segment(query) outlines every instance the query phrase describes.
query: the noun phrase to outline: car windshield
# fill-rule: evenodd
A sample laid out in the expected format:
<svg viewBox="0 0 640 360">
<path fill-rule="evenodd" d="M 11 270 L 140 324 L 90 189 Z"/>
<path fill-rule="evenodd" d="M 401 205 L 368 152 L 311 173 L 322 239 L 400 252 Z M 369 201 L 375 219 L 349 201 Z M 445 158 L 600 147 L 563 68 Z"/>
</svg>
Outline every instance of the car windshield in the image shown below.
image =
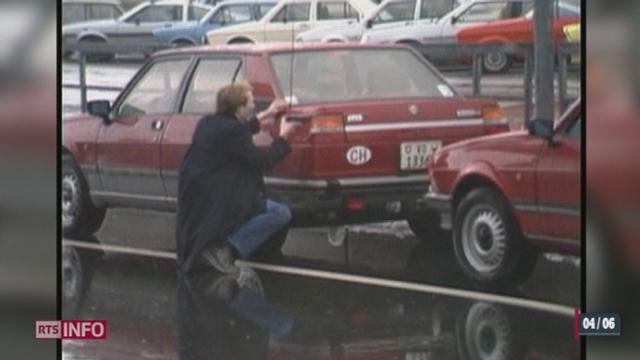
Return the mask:
<svg viewBox="0 0 640 360">
<path fill-rule="evenodd" d="M 324 50 L 304 51 L 292 53 L 280 53 L 270 56 L 281 94 L 285 97 L 291 96 L 293 103 L 303 104 L 327 102 L 420 97 L 439 98 L 453 96 L 454 92 L 451 88 L 441 77 L 410 50 L 401 48 L 393 49 L 377 49 Z M 294 68 L 292 79 L 290 72 Z M 289 86 L 293 83 L 293 89 Z"/>
<path fill-rule="evenodd" d="M 204 24 L 208 23 L 214 14 L 218 12 L 218 9 L 220 9 L 220 6 L 216 6 L 216 7 L 208 11 L 199 21 L 200 24 Z"/>
</svg>

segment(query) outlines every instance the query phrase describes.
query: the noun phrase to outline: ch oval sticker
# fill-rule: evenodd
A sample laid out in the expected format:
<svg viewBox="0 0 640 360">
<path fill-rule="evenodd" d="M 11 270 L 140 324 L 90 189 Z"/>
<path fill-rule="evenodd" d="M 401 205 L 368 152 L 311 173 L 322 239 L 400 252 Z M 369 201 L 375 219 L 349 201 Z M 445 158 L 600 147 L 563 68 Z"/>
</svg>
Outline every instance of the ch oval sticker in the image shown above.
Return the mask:
<svg viewBox="0 0 640 360">
<path fill-rule="evenodd" d="M 348 162 L 352 165 L 363 165 L 367 163 L 371 160 L 372 155 L 371 151 L 368 147 L 359 145 L 358 146 L 354 146 L 349 149 L 346 154 L 346 158 Z"/>
</svg>

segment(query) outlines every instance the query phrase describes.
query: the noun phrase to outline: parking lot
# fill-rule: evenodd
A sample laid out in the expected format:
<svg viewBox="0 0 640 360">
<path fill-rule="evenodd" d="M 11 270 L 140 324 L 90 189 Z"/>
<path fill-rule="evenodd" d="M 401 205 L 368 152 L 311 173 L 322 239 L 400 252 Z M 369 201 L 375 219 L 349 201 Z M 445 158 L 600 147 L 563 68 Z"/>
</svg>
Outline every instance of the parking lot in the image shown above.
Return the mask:
<svg viewBox="0 0 640 360">
<path fill-rule="evenodd" d="M 574 333 L 574 313 L 581 304 L 580 162 L 582 118 L 580 110 L 579 4 L 574 0 L 561 0 L 535 8 L 554 23 L 534 48 L 534 2 L 479 0 L 460 1 L 344 0 L 338 4 L 321 0 L 236 0 L 199 2 L 163 1 L 142 3 L 113 20 L 67 24 L 62 30 L 63 53 L 62 78 L 63 147 L 61 183 L 63 312 L 64 319 L 106 319 L 109 337 L 103 341 L 63 341 L 63 359 L 400 359 L 578 359 L 581 341 Z"/>
</svg>

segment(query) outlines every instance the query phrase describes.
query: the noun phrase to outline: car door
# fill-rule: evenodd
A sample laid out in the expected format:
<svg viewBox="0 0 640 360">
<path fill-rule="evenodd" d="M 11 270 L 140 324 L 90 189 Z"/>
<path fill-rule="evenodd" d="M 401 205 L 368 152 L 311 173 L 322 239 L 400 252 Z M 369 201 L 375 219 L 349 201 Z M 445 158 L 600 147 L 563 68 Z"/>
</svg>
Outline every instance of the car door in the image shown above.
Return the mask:
<svg viewBox="0 0 640 360">
<path fill-rule="evenodd" d="M 359 13 L 348 1 L 342 0 L 317 0 L 315 7 L 315 14 L 314 16 L 315 20 L 314 27 L 327 26 L 333 26 L 346 24 L 350 22 L 356 22 L 359 18 Z"/>
<path fill-rule="evenodd" d="M 264 41 L 284 41 L 288 42 L 292 41 L 298 33 L 308 30 L 312 27 L 311 12 L 311 2 L 298 2 L 285 4 L 277 11 L 271 19 L 265 22 L 264 35 Z"/>
<path fill-rule="evenodd" d="M 149 64 L 139 73 L 125 92 L 119 97 L 114 106 L 110 124 L 101 128 L 98 135 L 97 161 L 99 174 L 104 191 L 95 195 L 114 205 L 131 205 L 162 209 L 166 208 L 166 194 L 160 174 L 160 143 L 168 121 L 175 108 L 180 88 L 185 74 L 191 62 L 189 57 L 167 60 L 159 60 Z"/>
<path fill-rule="evenodd" d="M 537 204 L 544 226 L 544 235 L 548 240 L 571 245 L 578 245 L 580 240 L 581 202 L 581 166 L 580 162 L 581 144 L 580 140 L 581 120 L 579 107 L 568 116 L 571 116 L 556 133 L 553 142 L 544 147 L 541 153 L 537 168 Z"/>
<path fill-rule="evenodd" d="M 189 82 L 184 89 L 184 93 L 179 112 L 172 115 L 162 139 L 161 150 L 161 162 L 162 176 L 168 197 L 167 201 L 170 208 L 175 208 L 177 196 L 178 171 L 180 163 L 191 142 L 193 133 L 198 122 L 204 114 L 215 112 L 217 91 L 222 87 L 230 83 L 237 71 L 236 80 L 244 79 L 241 58 L 235 55 L 218 55 L 214 56 L 204 56 L 198 59 Z"/>
</svg>

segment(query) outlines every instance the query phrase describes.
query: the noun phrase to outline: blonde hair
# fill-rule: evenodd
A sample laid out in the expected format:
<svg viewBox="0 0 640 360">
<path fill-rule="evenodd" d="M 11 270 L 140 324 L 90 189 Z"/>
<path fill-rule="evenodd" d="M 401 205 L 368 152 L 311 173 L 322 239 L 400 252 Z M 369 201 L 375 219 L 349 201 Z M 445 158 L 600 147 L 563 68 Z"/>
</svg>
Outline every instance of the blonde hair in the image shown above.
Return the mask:
<svg viewBox="0 0 640 360">
<path fill-rule="evenodd" d="M 235 114 L 238 108 L 247 104 L 248 98 L 247 93 L 252 91 L 251 85 L 245 81 L 239 81 L 222 87 L 217 94 L 216 111 L 219 113 L 224 113 Z"/>
</svg>

